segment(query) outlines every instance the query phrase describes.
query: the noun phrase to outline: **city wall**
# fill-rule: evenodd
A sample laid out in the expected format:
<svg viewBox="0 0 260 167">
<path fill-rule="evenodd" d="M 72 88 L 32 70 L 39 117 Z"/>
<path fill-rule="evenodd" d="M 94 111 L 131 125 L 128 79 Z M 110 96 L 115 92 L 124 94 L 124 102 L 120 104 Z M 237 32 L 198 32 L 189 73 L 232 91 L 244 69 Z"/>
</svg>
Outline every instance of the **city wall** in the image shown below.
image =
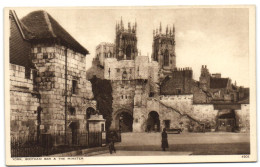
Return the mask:
<svg viewBox="0 0 260 167">
<path fill-rule="evenodd" d="M 38 95 L 34 93 L 33 88 L 32 74 L 30 79 L 25 78 L 25 67 L 17 65 L 11 64 L 9 64 L 10 80 L 10 117 L 11 115 L 10 121 L 11 135 L 17 136 L 18 135 L 23 136 L 32 135 L 34 135 L 33 136 L 37 134 L 37 125 L 39 125 L 39 123 L 37 119 L 38 115 L 38 114 L 37 110 L 40 105 L 40 100 Z"/>
<path fill-rule="evenodd" d="M 238 127 L 241 133 L 242 132 L 249 132 L 250 130 L 250 104 L 241 104 L 241 109 L 239 110 L 235 110 L 236 118 L 236 124 Z"/>
<path fill-rule="evenodd" d="M 214 109 L 214 104 L 193 104 L 193 95 L 171 95 L 169 96 L 160 96 L 160 100 L 153 98 L 147 99 L 147 106 L 137 107 L 135 106 L 133 115 L 134 119 L 133 128 L 134 132 L 142 132 L 146 130 L 146 123 L 148 116 L 151 111 L 155 111 L 159 114 L 160 124 L 160 129 L 164 128 L 164 120 L 170 120 L 170 128 L 180 128 L 184 130 L 184 132 L 190 131 L 190 126 L 193 125 L 198 126 L 200 123 L 205 125 L 208 124 L 211 131 L 215 131 L 217 126 L 217 122 L 218 116 L 219 111 Z M 250 115 L 249 108 L 250 110 L 249 104 L 241 104 L 241 110 L 235 110 L 236 120 L 236 126 L 238 127 L 240 132 L 249 132 L 250 128 L 250 124 L 249 119 Z"/>
</svg>

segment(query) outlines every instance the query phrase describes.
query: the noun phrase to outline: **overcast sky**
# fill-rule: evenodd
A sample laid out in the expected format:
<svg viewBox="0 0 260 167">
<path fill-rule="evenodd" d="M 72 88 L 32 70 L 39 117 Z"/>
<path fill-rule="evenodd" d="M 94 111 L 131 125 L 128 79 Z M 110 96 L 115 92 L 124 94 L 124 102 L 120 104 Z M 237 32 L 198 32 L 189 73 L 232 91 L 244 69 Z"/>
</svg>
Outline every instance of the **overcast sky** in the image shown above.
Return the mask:
<svg viewBox="0 0 260 167">
<path fill-rule="evenodd" d="M 101 42 L 114 42 L 115 38 L 115 24 L 122 17 L 126 28 L 128 22 L 137 22 L 137 28 L 138 48 L 142 55 L 152 54 L 152 47 L 153 29 L 158 28 L 161 21 L 164 32 L 167 25 L 171 28 L 174 23 L 176 31 L 176 63 L 178 68 L 188 67 L 192 67 L 194 78 L 198 80 L 200 73 L 201 66 L 206 64 L 211 73 L 221 73 L 223 77 L 230 77 L 233 83 L 236 81 L 238 85 L 249 86 L 248 32 L 248 16 L 248 9 L 228 8 L 224 9 L 216 8 L 200 8 L 160 9 L 133 9 L 129 8 L 119 9 L 59 9 L 49 8 L 45 10 L 55 19 L 81 44 L 90 51 L 90 55 L 87 55 L 87 70 L 91 65 L 91 61 L 95 54 L 95 47 Z M 21 18 L 35 9 L 16 9 L 17 16 Z"/>
</svg>

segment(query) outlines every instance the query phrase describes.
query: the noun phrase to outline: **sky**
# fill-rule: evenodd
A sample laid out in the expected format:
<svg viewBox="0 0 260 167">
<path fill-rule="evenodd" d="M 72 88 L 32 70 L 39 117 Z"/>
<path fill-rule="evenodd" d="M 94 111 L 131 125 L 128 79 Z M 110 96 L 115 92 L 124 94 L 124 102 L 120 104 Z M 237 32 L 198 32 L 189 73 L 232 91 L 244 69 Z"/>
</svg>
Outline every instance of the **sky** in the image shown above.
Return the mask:
<svg viewBox="0 0 260 167">
<path fill-rule="evenodd" d="M 91 52 L 87 56 L 86 69 L 91 67 L 92 60 L 95 55 L 95 47 L 102 42 L 114 42 L 115 38 L 115 28 L 116 22 L 119 22 L 122 16 L 125 28 L 130 21 L 132 24 L 137 21 L 137 46 L 142 55 L 152 55 L 153 30 L 159 27 L 161 21 L 162 26 L 164 33 L 167 25 L 172 28 L 173 23 L 175 27 L 176 55 L 176 64 L 178 68 L 191 67 L 193 70 L 193 75 L 194 79 L 198 80 L 200 75 L 201 66 L 206 65 L 211 73 L 221 73 L 223 77 L 231 77 L 233 84 L 236 80 L 237 85 L 248 87 L 249 83 L 249 30 L 248 9 L 238 8 L 147 8 L 129 8 L 104 8 L 106 9 L 92 8 L 79 9 L 71 8 L 52 8 L 44 9 L 56 20 L 83 46 Z M 39 10 L 34 8 L 20 9 L 14 9 L 20 19 L 32 11 Z"/>
</svg>

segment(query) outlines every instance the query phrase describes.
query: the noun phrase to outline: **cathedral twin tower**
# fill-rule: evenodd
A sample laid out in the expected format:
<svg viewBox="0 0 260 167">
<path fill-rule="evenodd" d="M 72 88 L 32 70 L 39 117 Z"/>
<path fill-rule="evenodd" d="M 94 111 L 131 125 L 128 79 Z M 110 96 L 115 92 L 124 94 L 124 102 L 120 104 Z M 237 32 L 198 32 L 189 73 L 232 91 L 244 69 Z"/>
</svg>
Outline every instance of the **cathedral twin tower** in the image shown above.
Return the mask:
<svg viewBox="0 0 260 167">
<path fill-rule="evenodd" d="M 164 70 L 165 72 L 174 70 L 176 67 L 175 41 L 175 27 L 169 28 L 167 25 L 165 33 L 162 32 L 162 26 L 160 22 L 160 25 L 159 30 L 157 29 L 153 31 L 153 41 L 152 56 L 152 60 L 158 62 L 160 68 Z M 132 27 L 130 22 L 129 24 L 128 22 L 128 28 L 124 28 L 124 24 L 122 20 L 122 18 L 120 22 L 116 24 L 116 32 L 115 49 L 115 53 L 117 60 L 134 60 L 137 55 L 138 57 L 137 40 L 136 32 L 137 28 L 137 24 L 136 21 Z"/>
</svg>

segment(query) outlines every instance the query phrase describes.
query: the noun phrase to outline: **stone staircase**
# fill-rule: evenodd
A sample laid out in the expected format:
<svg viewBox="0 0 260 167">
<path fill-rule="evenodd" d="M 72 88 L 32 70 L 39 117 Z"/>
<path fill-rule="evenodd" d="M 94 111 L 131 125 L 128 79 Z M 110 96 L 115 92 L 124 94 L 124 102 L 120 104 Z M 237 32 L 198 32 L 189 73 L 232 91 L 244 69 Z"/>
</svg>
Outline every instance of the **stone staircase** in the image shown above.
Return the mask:
<svg viewBox="0 0 260 167">
<path fill-rule="evenodd" d="M 172 107 L 167 105 L 159 100 L 158 100 L 154 98 L 154 100 L 158 101 L 160 104 L 169 109 L 173 111 L 178 113 L 181 117 L 186 117 L 191 120 L 197 123 L 202 126 L 203 123 L 189 115 L 190 114 L 183 113 L 180 111 Z"/>
</svg>

